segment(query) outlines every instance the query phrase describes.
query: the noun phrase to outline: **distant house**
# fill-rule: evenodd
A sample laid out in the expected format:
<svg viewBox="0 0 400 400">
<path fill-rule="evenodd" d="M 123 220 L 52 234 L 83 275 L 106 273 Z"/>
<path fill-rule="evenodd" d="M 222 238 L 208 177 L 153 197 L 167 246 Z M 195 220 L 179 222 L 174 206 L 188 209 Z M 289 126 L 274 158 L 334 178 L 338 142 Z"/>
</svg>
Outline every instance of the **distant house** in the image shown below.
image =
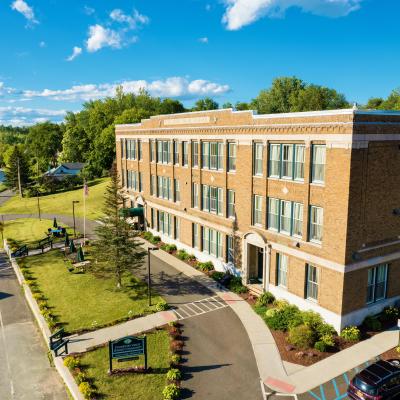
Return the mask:
<svg viewBox="0 0 400 400">
<path fill-rule="evenodd" d="M 43 176 L 46 177 L 50 177 L 59 180 L 65 179 L 67 177 L 72 176 L 76 176 L 81 172 L 85 165 L 86 164 L 82 163 L 77 162 L 75 163 L 63 163 L 60 165 L 47 171 Z"/>
</svg>

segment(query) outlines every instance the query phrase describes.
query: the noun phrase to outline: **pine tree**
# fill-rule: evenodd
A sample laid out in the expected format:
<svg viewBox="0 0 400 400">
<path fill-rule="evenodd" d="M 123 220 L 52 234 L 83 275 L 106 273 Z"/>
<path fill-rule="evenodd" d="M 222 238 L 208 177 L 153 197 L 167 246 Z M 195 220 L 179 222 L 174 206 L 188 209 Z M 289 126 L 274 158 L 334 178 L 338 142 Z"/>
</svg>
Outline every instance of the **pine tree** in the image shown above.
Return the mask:
<svg viewBox="0 0 400 400">
<path fill-rule="evenodd" d="M 29 164 L 26 157 L 22 152 L 18 146 L 14 146 L 14 147 L 9 158 L 9 160 L 5 170 L 5 185 L 10 188 L 15 189 L 19 189 L 18 169 L 20 174 L 21 190 L 29 183 Z"/>
<path fill-rule="evenodd" d="M 111 170 L 111 180 L 106 190 L 104 197 L 105 201 L 103 210 L 104 216 L 100 218 L 100 225 L 96 229 L 96 233 L 98 238 L 94 243 L 94 253 L 97 262 L 93 265 L 93 269 L 96 274 L 105 277 L 114 276 L 117 288 L 122 288 L 122 278 L 127 272 L 131 272 L 137 268 L 143 263 L 146 252 L 141 248 L 137 239 L 138 233 L 132 229 L 131 225 L 127 221 L 125 216 L 121 216 L 120 210 L 124 207 L 124 198 L 121 192 L 122 188 L 120 185 L 118 174 L 115 163 Z"/>
</svg>

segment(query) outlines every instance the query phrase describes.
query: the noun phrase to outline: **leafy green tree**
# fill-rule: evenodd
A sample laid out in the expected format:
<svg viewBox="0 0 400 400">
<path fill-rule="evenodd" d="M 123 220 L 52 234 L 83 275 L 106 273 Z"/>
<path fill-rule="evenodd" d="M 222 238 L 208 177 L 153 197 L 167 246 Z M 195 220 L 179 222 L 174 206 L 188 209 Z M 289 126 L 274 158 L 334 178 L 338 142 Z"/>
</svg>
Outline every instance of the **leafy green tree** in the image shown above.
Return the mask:
<svg viewBox="0 0 400 400">
<path fill-rule="evenodd" d="M 177 100 L 166 98 L 160 103 L 159 108 L 159 114 L 171 114 L 182 113 L 186 111 L 187 111 L 183 105 L 182 103 Z"/>
<path fill-rule="evenodd" d="M 226 102 L 222 105 L 222 109 L 226 109 L 233 108 L 233 106 L 231 102 Z"/>
<path fill-rule="evenodd" d="M 250 110 L 251 108 L 250 104 L 245 102 L 238 102 L 240 101 L 236 102 L 235 107 L 236 110 L 241 111 L 246 110 Z"/>
<path fill-rule="evenodd" d="M 19 185 L 18 170 L 20 175 L 21 191 L 28 184 L 30 180 L 29 163 L 27 158 L 24 152 L 22 152 L 19 146 L 14 146 L 12 150 L 6 166 L 5 173 L 5 185 L 9 188 L 15 189 L 19 189 Z"/>
<path fill-rule="evenodd" d="M 383 103 L 384 103 L 384 99 L 379 97 L 380 98 L 370 98 L 364 108 L 369 109 L 380 109 Z"/>
<path fill-rule="evenodd" d="M 381 109 L 392 110 L 400 110 L 400 89 L 395 89 L 397 90 L 393 90 L 386 100 L 382 103 L 380 107 Z"/>
<path fill-rule="evenodd" d="M 218 103 L 213 100 L 213 99 L 209 97 L 205 97 L 204 99 L 199 99 L 195 104 L 193 111 L 199 111 L 214 110 L 219 108 L 219 107 Z"/>
<path fill-rule="evenodd" d="M 122 287 L 122 279 L 125 274 L 133 271 L 137 268 L 142 265 L 146 253 L 140 246 L 138 239 L 138 232 L 134 231 L 129 223 L 120 214 L 120 209 L 124 207 L 125 200 L 121 192 L 122 188 L 120 184 L 119 178 L 115 163 L 114 163 L 110 172 L 111 180 L 106 190 L 104 198 L 104 216 L 100 218 L 100 225 L 96 229 L 96 233 L 98 238 L 94 243 L 94 249 L 93 253 L 97 261 L 93 267 L 94 273 L 100 276 L 107 277 L 113 276 L 115 279 L 117 289 Z"/>
<path fill-rule="evenodd" d="M 53 167 L 57 166 L 57 160 L 58 154 L 62 147 L 61 146 L 63 135 L 60 125 L 49 122 L 45 122 L 43 123 L 39 123 L 29 128 L 29 132 L 26 139 L 27 147 L 32 158 L 35 158 L 41 171 L 47 170 L 49 165 Z"/>
</svg>

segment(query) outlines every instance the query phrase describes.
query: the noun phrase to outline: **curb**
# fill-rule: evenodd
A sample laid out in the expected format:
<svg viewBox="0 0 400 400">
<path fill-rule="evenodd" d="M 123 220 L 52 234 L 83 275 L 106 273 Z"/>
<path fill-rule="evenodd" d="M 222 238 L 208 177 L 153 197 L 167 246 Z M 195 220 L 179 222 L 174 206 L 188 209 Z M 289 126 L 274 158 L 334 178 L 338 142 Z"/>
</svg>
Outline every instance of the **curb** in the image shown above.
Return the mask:
<svg viewBox="0 0 400 400">
<path fill-rule="evenodd" d="M 9 248 L 6 240 L 4 240 L 4 248 L 13 269 L 17 277 L 18 282 L 23 289 L 24 294 L 28 304 L 34 316 L 45 341 L 46 345 L 49 349 L 49 337 L 51 333 L 42 315 L 29 287 L 26 283 L 18 264 L 16 260 L 11 257 Z M 54 357 L 53 359 L 55 368 L 61 377 L 72 396 L 76 400 L 85 400 L 68 368 L 64 365 L 61 357 Z"/>
</svg>

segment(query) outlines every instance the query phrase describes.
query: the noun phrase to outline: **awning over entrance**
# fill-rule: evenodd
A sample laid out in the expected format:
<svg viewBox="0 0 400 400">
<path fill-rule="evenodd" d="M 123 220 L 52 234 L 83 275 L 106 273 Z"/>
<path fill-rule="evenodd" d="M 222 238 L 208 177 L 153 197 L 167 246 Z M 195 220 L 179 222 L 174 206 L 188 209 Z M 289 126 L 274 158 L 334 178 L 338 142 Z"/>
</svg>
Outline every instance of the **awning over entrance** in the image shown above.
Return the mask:
<svg viewBox="0 0 400 400">
<path fill-rule="evenodd" d="M 142 207 L 138 207 L 134 208 L 124 208 L 120 210 L 120 215 L 126 217 L 136 217 L 143 216 L 144 214 L 144 208 Z"/>
</svg>

